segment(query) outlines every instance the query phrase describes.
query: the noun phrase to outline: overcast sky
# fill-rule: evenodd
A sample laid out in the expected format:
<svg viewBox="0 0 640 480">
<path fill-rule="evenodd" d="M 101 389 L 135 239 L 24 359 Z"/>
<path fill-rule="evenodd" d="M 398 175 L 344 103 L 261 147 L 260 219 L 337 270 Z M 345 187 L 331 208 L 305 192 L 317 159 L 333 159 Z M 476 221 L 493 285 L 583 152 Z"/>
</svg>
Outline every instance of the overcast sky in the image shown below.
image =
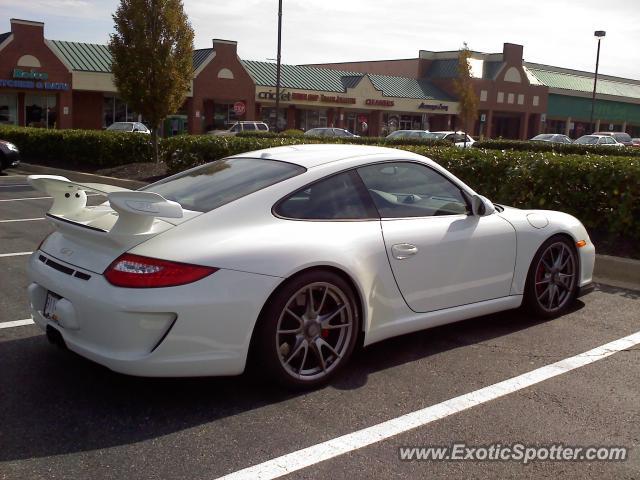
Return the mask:
<svg viewBox="0 0 640 480">
<path fill-rule="evenodd" d="M 606 30 L 607 34 L 601 44 L 600 73 L 640 79 L 640 0 L 619 0 L 612 2 L 597 0 L 461 0 L 454 2 L 438 0 L 284 0 L 282 58 L 284 63 L 310 63 L 401 58 L 415 58 L 420 50 L 456 50 L 466 41 L 472 50 L 500 53 L 504 42 L 524 44 L 524 60 L 590 71 L 594 71 L 597 41 L 593 36 L 594 30 Z M 277 23 L 277 0 L 184 0 L 185 8 L 194 28 L 196 48 L 210 47 L 212 38 L 236 40 L 240 56 L 245 59 L 264 60 L 276 57 Z M 111 15 L 119 2 L 115 0 L 0 0 L 0 32 L 9 30 L 8 18 L 20 18 L 45 22 L 45 36 L 50 39 L 106 43 L 113 28 Z"/>
</svg>

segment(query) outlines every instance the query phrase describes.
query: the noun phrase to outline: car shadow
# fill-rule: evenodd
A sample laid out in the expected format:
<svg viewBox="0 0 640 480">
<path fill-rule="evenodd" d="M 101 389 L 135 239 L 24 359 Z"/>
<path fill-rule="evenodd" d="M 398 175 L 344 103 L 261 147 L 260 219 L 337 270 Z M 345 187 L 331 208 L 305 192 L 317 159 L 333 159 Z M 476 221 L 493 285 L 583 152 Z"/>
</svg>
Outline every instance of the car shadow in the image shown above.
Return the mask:
<svg viewBox="0 0 640 480">
<path fill-rule="evenodd" d="M 0 344 L 0 413 L 0 462 L 95 450 L 134 443 L 158 437 L 284 401 L 308 393 L 287 391 L 250 375 L 235 377 L 172 379 L 139 378 L 118 374 L 65 350 L 50 346 L 43 335 L 5 341 Z M 370 374 L 447 351 L 510 334 L 545 322 L 518 311 L 514 322 L 514 312 L 510 311 L 406 335 L 381 342 L 358 352 L 349 366 L 331 386 L 337 389 L 357 389 L 365 385 Z M 573 309 L 578 310 L 585 305 L 578 301 Z"/>
</svg>

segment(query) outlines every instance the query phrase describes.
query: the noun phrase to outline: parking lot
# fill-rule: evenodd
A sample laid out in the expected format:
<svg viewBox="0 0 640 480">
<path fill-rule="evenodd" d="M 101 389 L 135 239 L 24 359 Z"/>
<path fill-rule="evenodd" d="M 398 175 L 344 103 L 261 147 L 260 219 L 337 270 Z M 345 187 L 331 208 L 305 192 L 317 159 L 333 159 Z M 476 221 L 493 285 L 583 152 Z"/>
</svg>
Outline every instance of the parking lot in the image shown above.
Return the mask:
<svg viewBox="0 0 640 480">
<path fill-rule="evenodd" d="M 52 200 L 28 187 L 24 175 L 9 171 L 0 181 L 0 479 L 108 478 L 216 478 L 256 466 L 245 478 L 272 478 L 288 471 L 289 478 L 510 478 L 518 476 L 550 478 L 639 478 L 640 469 L 640 338 L 636 335 L 618 348 L 607 346 L 603 354 L 582 363 L 540 378 L 535 382 L 495 394 L 498 383 L 576 356 L 640 332 L 640 291 L 599 284 L 595 292 L 580 299 L 569 314 L 551 321 L 540 321 L 520 311 L 505 312 L 392 339 L 359 351 L 344 373 L 327 388 L 305 393 L 287 392 L 262 380 L 259 373 L 233 378 L 149 379 L 120 375 L 48 343 L 44 334 L 29 321 L 26 266 L 29 255 L 52 228 L 43 217 Z M 517 461 L 401 461 L 398 448 L 406 446 L 448 446 L 459 442 L 471 446 L 512 445 L 620 446 L 629 448 L 626 461 L 535 461 L 525 465 Z M 364 429 L 440 404 L 450 409 L 443 414 L 400 427 L 396 434 L 367 433 Z M 492 394 L 468 408 L 453 408 L 451 400 L 487 387 Z M 287 454 L 314 447 L 293 456 Z"/>
</svg>

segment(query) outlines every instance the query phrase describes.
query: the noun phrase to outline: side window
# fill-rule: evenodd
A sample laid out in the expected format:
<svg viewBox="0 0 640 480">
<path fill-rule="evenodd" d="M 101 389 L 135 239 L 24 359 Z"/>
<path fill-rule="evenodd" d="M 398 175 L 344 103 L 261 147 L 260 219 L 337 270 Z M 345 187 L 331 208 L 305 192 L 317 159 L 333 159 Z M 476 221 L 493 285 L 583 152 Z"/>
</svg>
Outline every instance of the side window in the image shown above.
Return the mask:
<svg viewBox="0 0 640 480">
<path fill-rule="evenodd" d="M 441 215 L 457 215 L 469 213 L 468 206 L 459 188 L 449 180 L 428 166 L 406 162 L 396 163 L 381 163 L 359 168 L 358 172 L 367 188 L 380 215 L 383 218 L 422 217 Z"/>
<path fill-rule="evenodd" d="M 261 131 L 266 131 L 268 130 L 268 126 L 267 125 L 263 123 L 259 123 L 258 125 L 257 123 L 257 129 Z"/>
<path fill-rule="evenodd" d="M 278 204 L 275 209 L 275 213 L 286 218 L 328 220 L 363 219 L 378 218 L 376 211 L 360 182 L 355 172 L 351 171 L 332 176 L 317 182 L 293 194 Z"/>
<path fill-rule="evenodd" d="M 245 132 L 246 131 L 252 131 L 256 130 L 256 128 L 255 124 L 251 123 L 245 123 L 247 124 L 243 124 Z"/>
<path fill-rule="evenodd" d="M 240 124 L 235 124 L 230 130 L 230 131 L 235 133 L 240 132 L 241 126 L 240 128 Z"/>
</svg>

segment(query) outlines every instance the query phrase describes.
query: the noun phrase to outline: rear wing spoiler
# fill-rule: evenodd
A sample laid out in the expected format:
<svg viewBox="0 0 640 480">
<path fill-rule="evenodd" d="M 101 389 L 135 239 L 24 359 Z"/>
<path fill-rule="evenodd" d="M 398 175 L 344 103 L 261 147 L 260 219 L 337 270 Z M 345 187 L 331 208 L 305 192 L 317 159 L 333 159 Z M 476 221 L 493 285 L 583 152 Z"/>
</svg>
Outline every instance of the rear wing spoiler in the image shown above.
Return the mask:
<svg viewBox="0 0 640 480">
<path fill-rule="evenodd" d="M 154 233 L 153 225 L 156 217 L 173 218 L 182 218 L 184 213 L 180 204 L 166 199 L 158 193 L 133 190 L 106 184 L 72 182 L 67 177 L 48 175 L 30 175 L 27 179 L 30 186 L 53 197 L 53 203 L 46 216 L 53 220 L 57 228 L 64 228 L 64 223 L 83 226 L 95 231 L 117 235 L 136 235 Z M 93 192 L 106 196 L 111 208 L 100 207 L 87 207 L 87 192 Z M 105 217 L 117 215 L 115 223 Z"/>
</svg>

